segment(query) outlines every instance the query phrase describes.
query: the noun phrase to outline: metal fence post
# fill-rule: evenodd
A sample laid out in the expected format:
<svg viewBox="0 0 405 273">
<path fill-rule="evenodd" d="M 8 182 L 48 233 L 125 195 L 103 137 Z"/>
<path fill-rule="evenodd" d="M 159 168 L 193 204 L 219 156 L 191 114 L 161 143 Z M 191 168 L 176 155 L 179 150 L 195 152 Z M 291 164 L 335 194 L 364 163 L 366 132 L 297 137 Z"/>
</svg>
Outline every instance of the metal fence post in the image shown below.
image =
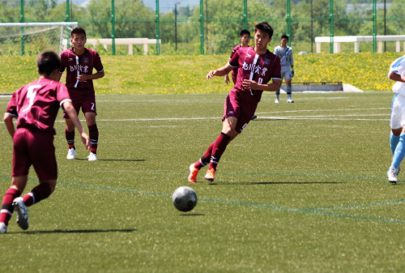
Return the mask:
<svg viewBox="0 0 405 273">
<path fill-rule="evenodd" d="M 112 42 L 112 55 L 116 55 L 116 47 L 115 40 L 116 36 L 115 25 L 115 0 L 111 0 L 111 20 L 112 30 L 111 34 Z"/>
<path fill-rule="evenodd" d="M 156 46 L 156 55 L 160 55 L 160 17 L 159 4 L 159 0 L 156 0 L 155 9 L 155 28 Z"/>
<path fill-rule="evenodd" d="M 288 42 L 291 46 L 291 36 L 292 32 L 291 19 L 291 0 L 286 0 L 286 26 L 287 28 L 286 33 L 289 37 Z"/>
<path fill-rule="evenodd" d="M 20 40 L 20 55 L 24 55 L 25 53 L 25 31 L 24 26 L 21 26 L 20 29 L 21 33 Z M 22 23 L 25 21 L 24 8 L 24 0 L 20 0 L 20 23 Z"/>
<path fill-rule="evenodd" d="M 329 0 L 329 23 L 330 41 L 330 45 L 329 52 L 332 53 L 334 52 L 334 2 L 333 0 Z"/>
<path fill-rule="evenodd" d="M 204 7 L 203 9 L 204 4 L 204 0 L 200 0 L 200 13 L 199 17 L 200 25 L 200 54 L 204 55 Z"/>
<path fill-rule="evenodd" d="M 70 1 L 72 0 L 66 0 L 65 7 L 65 22 L 70 22 L 71 20 L 71 12 Z M 69 36 L 67 32 L 66 35 L 66 48 L 69 48 L 70 44 L 69 40 Z"/>
<path fill-rule="evenodd" d="M 373 43 L 372 52 L 375 53 L 377 52 L 377 19 L 377 15 L 376 0 L 373 0 L 372 13 L 373 29 L 372 27 Z"/>
<path fill-rule="evenodd" d="M 248 29 L 248 13 L 247 0 L 243 0 L 243 29 Z"/>
</svg>

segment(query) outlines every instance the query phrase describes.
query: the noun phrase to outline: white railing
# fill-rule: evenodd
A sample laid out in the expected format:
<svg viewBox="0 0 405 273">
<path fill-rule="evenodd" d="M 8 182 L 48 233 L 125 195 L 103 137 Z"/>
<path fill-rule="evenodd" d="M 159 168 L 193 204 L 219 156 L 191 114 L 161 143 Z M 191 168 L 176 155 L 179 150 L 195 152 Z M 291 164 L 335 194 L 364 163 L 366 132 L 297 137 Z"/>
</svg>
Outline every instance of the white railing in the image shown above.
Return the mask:
<svg viewBox="0 0 405 273">
<path fill-rule="evenodd" d="M 133 46 L 136 45 L 143 45 L 143 54 L 146 55 L 148 54 L 149 45 L 156 45 L 157 41 L 156 39 L 142 38 L 116 38 L 115 41 L 115 45 L 127 45 L 128 47 L 128 55 L 133 55 Z M 108 50 L 108 46 L 112 46 L 112 39 L 110 38 L 88 38 L 87 40 L 87 44 L 91 44 L 94 48 L 98 45 L 102 45 L 106 50 Z M 159 42 L 160 44 L 160 39 Z"/>
<path fill-rule="evenodd" d="M 373 42 L 373 36 L 334 36 L 333 38 L 334 48 L 333 53 L 341 53 L 341 43 L 354 43 L 354 52 L 356 53 L 360 52 L 360 42 Z M 396 52 L 401 52 L 401 42 L 403 42 L 403 51 L 405 51 L 405 35 L 376 35 L 377 45 L 377 52 L 382 54 L 384 46 L 383 42 L 395 42 L 395 46 Z M 315 37 L 316 49 L 316 53 L 321 53 L 321 43 L 330 43 L 332 39 L 328 36 L 319 36 Z"/>
</svg>

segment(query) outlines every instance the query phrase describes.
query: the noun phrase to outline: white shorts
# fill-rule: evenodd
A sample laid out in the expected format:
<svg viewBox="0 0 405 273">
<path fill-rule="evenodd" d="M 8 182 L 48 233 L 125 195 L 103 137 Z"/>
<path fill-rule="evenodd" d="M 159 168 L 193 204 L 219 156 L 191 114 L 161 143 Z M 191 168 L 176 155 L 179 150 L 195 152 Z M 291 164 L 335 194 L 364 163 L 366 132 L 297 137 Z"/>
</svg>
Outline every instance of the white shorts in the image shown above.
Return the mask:
<svg viewBox="0 0 405 273">
<path fill-rule="evenodd" d="M 281 77 L 286 80 L 291 80 L 292 78 L 291 68 L 288 66 L 282 66 L 281 69 Z"/>
<path fill-rule="evenodd" d="M 398 129 L 402 127 L 405 127 L 405 96 L 403 95 L 398 94 L 394 94 L 392 101 L 391 110 L 391 114 L 390 125 L 391 129 Z"/>
</svg>

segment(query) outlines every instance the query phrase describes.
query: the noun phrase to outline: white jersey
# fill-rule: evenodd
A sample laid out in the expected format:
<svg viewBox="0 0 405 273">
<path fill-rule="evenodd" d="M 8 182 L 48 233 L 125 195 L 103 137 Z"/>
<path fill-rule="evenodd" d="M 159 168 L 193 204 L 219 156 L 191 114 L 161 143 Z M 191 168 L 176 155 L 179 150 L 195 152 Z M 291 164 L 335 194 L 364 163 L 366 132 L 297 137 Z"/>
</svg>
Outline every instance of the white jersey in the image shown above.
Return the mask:
<svg viewBox="0 0 405 273">
<path fill-rule="evenodd" d="M 280 63 L 282 67 L 287 67 L 289 68 L 294 65 L 293 54 L 292 48 L 288 46 L 284 47 L 278 46 L 274 48 L 274 54 L 280 58 Z"/>
<path fill-rule="evenodd" d="M 389 73 L 388 75 L 392 73 L 392 72 L 399 75 L 404 76 L 405 76 L 405 55 L 397 59 L 392 63 L 390 67 Z M 392 89 L 394 93 L 397 93 L 405 96 L 405 83 L 397 81 L 393 86 Z"/>
</svg>

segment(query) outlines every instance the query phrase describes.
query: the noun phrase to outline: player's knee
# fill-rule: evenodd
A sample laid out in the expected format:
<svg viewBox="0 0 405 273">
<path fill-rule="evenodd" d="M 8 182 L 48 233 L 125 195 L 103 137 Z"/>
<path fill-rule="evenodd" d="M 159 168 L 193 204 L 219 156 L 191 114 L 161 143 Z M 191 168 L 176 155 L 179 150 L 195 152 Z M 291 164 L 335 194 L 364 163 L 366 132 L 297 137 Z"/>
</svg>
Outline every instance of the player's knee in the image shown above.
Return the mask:
<svg viewBox="0 0 405 273">
<path fill-rule="evenodd" d="M 224 128 L 226 129 L 222 130 L 222 133 L 226 135 L 232 139 L 236 137 L 238 133 L 235 129 L 231 128 Z"/>
</svg>

